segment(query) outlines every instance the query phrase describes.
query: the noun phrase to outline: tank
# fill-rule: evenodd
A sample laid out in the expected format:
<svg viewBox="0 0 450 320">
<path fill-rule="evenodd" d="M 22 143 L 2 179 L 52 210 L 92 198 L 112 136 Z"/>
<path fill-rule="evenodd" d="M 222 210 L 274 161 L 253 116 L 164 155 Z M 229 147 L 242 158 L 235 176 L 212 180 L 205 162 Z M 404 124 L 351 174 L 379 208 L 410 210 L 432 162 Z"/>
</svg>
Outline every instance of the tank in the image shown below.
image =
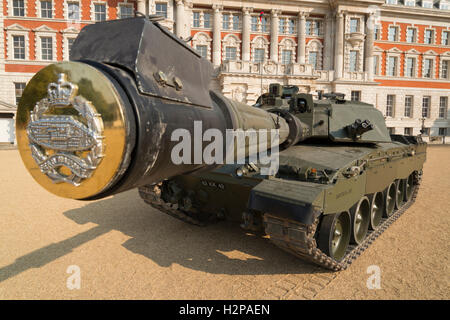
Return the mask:
<svg viewBox="0 0 450 320">
<path fill-rule="evenodd" d="M 252 107 L 229 99 L 211 89 L 214 72 L 212 64 L 156 22 L 159 17 L 149 16 L 97 23 L 84 28 L 74 42 L 69 61 L 52 64 L 39 71 L 28 83 L 20 100 L 16 119 L 17 141 L 23 162 L 34 179 L 48 191 L 62 197 L 87 201 L 106 197 L 135 188 L 146 203 L 163 212 L 191 224 L 202 226 L 226 220 L 234 221 L 248 232 L 268 235 L 273 244 L 304 260 L 335 271 L 344 269 L 415 201 L 426 156 L 426 145 L 419 136 L 390 135 L 381 112 L 369 104 L 345 100 L 344 95 L 335 93 L 321 95 L 317 100 L 310 94 L 300 93 L 298 87 L 275 84 Z"/>
</svg>

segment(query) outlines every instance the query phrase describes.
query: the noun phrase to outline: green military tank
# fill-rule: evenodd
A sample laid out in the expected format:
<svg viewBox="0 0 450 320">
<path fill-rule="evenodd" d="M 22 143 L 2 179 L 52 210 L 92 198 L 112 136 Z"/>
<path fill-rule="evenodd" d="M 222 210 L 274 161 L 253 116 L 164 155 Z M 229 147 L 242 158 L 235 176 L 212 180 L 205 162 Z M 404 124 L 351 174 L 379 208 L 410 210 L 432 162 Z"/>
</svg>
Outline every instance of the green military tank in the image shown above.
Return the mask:
<svg viewBox="0 0 450 320">
<path fill-rule="evenodd" d="M 413 203 L 416 197 L 426 156 L 426 144 L 418 136 L 389 135 L 382 114 L 370 104 L 345 100 L 344 95 L 335 93 L 320 95 L 318 100 L 314 100 L 312 94 L 298 94 L 298 87 L 272 84 L 268 93 L 260 97 L 254 107 L 282 116 L 292 126 L 300 126 L 302 134 L 296 137 L 293 145 L 280 152 L 279 172 L 271 176 L 261 176 L 258 163 L 247 163 L 243 165 L 227 165 L 209 172 L 194 173 L 178 176 L 158 184 L 139 188 L 140 195 L 149 204 L 161 211 L 192 224 L 203 225 L 222 219 L 234 220 L 241 223 L 242 228 L 251 231 L 263 231 L 276 246 L 302 259 L 335 271 L 345 269 L 357 257 L 391 224 Z"/>
<path fill-rule="evenodd" d="M 228 99 L 210 88 L 214 70 L 212 64 L 158 23 L 160 17 L 148 16 L 97 23 L 83 28 L 71 48 L 70 61 L 48 65 L 36 74 L 27 84 L 19 104 L 16 119 L 17 141 L 22 160 L 33 178 L 44 188 L 58 196 L 86 201 L 103 198 L 135 188 L 146 202 L 161 211 L 189 223 L 201 226 L 227 219 L 238 222 L 246 230 L 266 233 L 275 245 L 303 259 L 333 270 L 345 269 L 353 260 L 415 201 L 426 156 L 426 145 L 420 137 L 390 135 L 381 112 L 369 104 L 345 100 L 342 94 L 325 94 L 314 100 L 312 95 L 302 93 L 294 86 L 271 85 L 268 93 L 260 97 L 256 105 L 250 106 Z M 206 136 L 206 132 L 224 137 L 230 131 L 255 132 L 259 146 L 262 141 L 271 142 L 258 151 L 275 161 L 265 162 L 263 157 L 254 157 L 251 139 L 244 138 L 244 144 L 224 144 L 214 151 L 215 162 L 197 158 L 209 147 L 208 138 L 198 143 L 194 139 L 186 144 L 195 152 L 183 153 L 183 161 L 174 160 L 173 152 L 179 145 L 179 133 Z M 242 155 L 224 163 L 228 148 Z M 266 131 L 275 133 L 278 138 L 273 142 Z"/>
</svg>

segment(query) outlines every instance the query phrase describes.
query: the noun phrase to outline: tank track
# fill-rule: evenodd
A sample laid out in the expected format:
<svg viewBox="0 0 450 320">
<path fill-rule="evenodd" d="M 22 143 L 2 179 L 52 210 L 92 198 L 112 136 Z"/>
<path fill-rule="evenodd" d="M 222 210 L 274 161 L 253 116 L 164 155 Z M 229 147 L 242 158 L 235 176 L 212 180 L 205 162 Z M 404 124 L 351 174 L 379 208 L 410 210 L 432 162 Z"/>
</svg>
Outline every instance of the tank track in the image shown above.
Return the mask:
<svg viewBox="0 0 450 320">
<path fill-rule="evenodd" d="M 417 196 L 420 184 L 421 174 L 415 175 L 415 188 L 410 200 L 397 210 L 388 218 L 383 218 L 379 227 L 375 230 L 369 230 L 365 240 L 359 245 L 350 245 L 345 256 L 341 261 L 337 261 L 322 252 L 317 246 L 315 235 L 319 222 L 319 218 L 311 225 L 302 224 L 292 220 L 284 219 L 267 214 L 264 215 L 264 224 L 266 234 L 270 237 L 270 241 L 278 247 L 306 261 L 330 270 L 337 271 L 345 270 L 358 257 L 394 222 L 414 203 Z M 198 220 L 179 208 L 177 204 L 166 203 L 161 197 L 161 184 L 139 187 L 139 193 L 141 197 L 146 203 L 159 210 L 173 217 L 193 225 L 200 226 L 205 226 L 204 222 Z"/>
<path fill-rule="evenodd" d="M 347 250 L 346 254 L 341 261 L 337 261 L 322 252 L 317 246 L 315 238 L 316 231 L 319 224 L 319 218 L 311 225 L 301 224 L 293 221 L 265 214 L 264 221 L 267 233 L 270 237 L 271 242 L 281 249 L 290 253 L 304 260 L 333 271 L 339 271 L 347 269 L 355 259 L 361 255 L 381 234 L 405 212 L 415 201 L 419 190 L 421 175 L 417 174 L 415 177 L 415 188 L 410 200 L 404 204 L 388 218 L 383 218 L 379 227 L 375 230 L 370 230 L 362 243 L 358 245 L 350 245 Z"/>
<path fill-rule="evenodd" d="M 183 221 L 190 224 L 198 226 L 205 226 L 205 223 L 196 219 L 184 211 L 179 208 L 178 204 L 173 204 L 165 202 L 161 197 L 161 188 L 162 184 L 155 185 L 151 185 L 140 187 L 139 190 L 140 197 L 148 204 L 157 209 L 173 217 Z"/>
</svg>

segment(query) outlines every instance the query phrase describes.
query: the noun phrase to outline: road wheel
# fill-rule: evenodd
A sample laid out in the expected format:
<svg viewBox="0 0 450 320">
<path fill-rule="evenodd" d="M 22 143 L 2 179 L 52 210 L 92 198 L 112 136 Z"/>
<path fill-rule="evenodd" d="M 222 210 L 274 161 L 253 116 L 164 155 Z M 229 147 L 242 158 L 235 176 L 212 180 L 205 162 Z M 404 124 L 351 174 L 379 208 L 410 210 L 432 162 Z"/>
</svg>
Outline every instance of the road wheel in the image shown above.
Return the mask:
<svg viewBox="0 0 450 320">
<path fill-rule="evenodd" d="M 383 191 L 385 201 L 384 210 L 384 216 L 386 217 L 390 217 L 393 213 L 395 208 L 396 190 L 396 185 L 397 184 L 393 183 L 387 188 L 386 188 L 384 192 Z"/>
<path fill-rule="evenodd" d="M 326 215 L 322 219 L 319 231 L 318 242 L 318 246 L 320 250 L 332 258 L 338 261 L 342 260 L 347 250 L 349 244 L 351 233 L 351 227 L 350 216 L 348 212 L 341 212 L 343 213 Z"/>
<path fill-rule="evenodd" d="M 374 230 L 381 224 L 382 216 L 383 218 L 384 201 L 384 197 L 382 192 L 378 192 L 378 193 L 373 194 L 371 201 L 371 210 L 370 227 L 373 231 Z"/>
<path fill-rule="evenodd" d="M 362 197 L 360 201 L 350 210 L 352 225 L 352 232 L 351 243 L 358 244 L 362 243 L 367 234 L 370 222 L 371 216 L 370 203 L 368 197 Z"/>
<path fill-rule="evenodd" d="M 398 179 L 396 183 L 396 192 L 395 205 L 396 209 L 400 209 L 404 203 L 406 179 Z"/>
<path fill-rule="evenodd" d="M 405 201 L 408 202 L 411 200 L 414 190 L 416 186 L 414 183 L 414 173 L 413 173 L 407 178 L 406 182 L 405 195 Z"/>
</svg>

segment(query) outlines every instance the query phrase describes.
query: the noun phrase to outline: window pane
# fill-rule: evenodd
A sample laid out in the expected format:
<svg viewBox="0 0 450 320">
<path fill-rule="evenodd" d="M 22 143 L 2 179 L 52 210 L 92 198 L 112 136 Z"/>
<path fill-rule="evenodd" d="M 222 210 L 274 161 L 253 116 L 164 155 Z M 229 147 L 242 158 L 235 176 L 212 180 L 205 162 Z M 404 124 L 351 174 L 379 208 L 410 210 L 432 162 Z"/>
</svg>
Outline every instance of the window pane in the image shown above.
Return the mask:
<svg viewBox="0 0 450 320">
<path fill-rule="evenodd" d="M 257 62 L 263 62 L 265 59 L 265 49 L 255 49 L 254 56 L 254 61 Z"/>
<path fill-rule="evenodd" d="M 78 20 L 80 19 L 79 14 L 79 4 L 77 3 L 68 3 L 68 19 L 74 20 Z"/>
<path fill-rule="evenodd" d="M 14 83 L 15 87 L 15 97 L 16 105 L 18 105 L 21 97 L 25 88 L 26 83 Z"/>
<path fill-rule="evenodd" d="M 388 60 L 388 75 L 391 76 L 396 76 L 397 74 L 397 57 L 389 57 Z"/>
<path fill-rule="evenodd" d="M 413 106 L 413 96 L 406 96 L 405 99 L 405 111 L 404 116 L 407 117 L 411 117 L 412 111 L 411 113 Z"/>
<path fill-rule="evenodd" d="M 207 58 L 207 46 L 203 45 L 198 45 L 197 44 L 196 49 L 198 52 L 203 58 Z"/>
<path fill-rule="evenodd" d="M 351 94 L 351 100 L 354 101 L 360 101 L 361 97 L 361 91 L 352 91 Z"/>
<path fill-rule="evenodd" d="M 239 30 L 240 28 L 240 16 L 236 15 L 233 15 L 233 30 Z"/>
<path fill-rule="evenodd" d="M 358 56 L 358 52 L 356 51 L 350 51 L 350 60 L 349 71 L 352 72 L 356 72 L 357 70 L 357 66 L 358 60 L 357 62 Z"/>
<path fill-rule="evenodd" d="M 423 76 L 427 78 L 431 78 L 432 76 L 432 70 L 433 60 L 431 59 L 425 59 L 424 62 L 424 74 Z"/>
<path fill-rule="evenodd" d="M 353 18 L 351 19 L 350 20 L 350 32 L 353 33 L 359 32 L 359 19 L 355 19 Z"/>
<path fill-rule="evenodd" d="M 106 6 L 103 4 L 96 4 L 94 5 L 95 15 L 95 21 L 105 21 L 106 19 Z"/>
<path fill-rule="evenodd" d="M 128 6 L 122 5 L 118 8 L 120 8 L 120 18 L 122 19 L 129 18 L 133 17 L 133 8 L 132 6 Z"/>
<path fill-rule="evenodd" d="M 52 2 L 50 1 L 41 1 L 41 17 L 44 18 L 52 18 Z"/>
<path fill-rule="evenodd" d="M 204 13 L 204 28 L 210 28 L 211 26 L 211 14 L 209 13 Z"/>
<path fill-rule="evenodd" d="M 407 58 L 406 75 L 408 77 L 414 77 L 415 75 L 415 58 Z"/>
<path fill-rule="evenodd" d="M 13 0 L 13 15 L 16 16 L 25 16 L 25 7 L 24 0 Z"/>
<path fill-rule="evenodd" d="M 25 59 L 25 37 L 23 36 L 13 36 L 13 41 L 14 55 L 14 59 Z"/>
<path fill-rule="evenodd" d="M 448 97 L 440 97 L 439 115 L 439 118 L 447 118 L 448 101 Z"/>
<path fill-rule="evenodd" d="M 318 52 L 312 51 L 313 52 L 309 52 L 309 64 L 311 64 L 312 65 L 314 69 L 319 69 L 317 68 L 318 64 Z"/>
<path fill-rule="evenodd" d="M 166 18 L 167 18 L 167 3 L 156 3 L 155 10 L 157 15 L 160 15 Z"/>
<path fill-rule="evenodd" d="M 258 29 L 258 20 L 259 20 L 257 16 L 252 16 L 251 21 L 251 31 L 256 32 Z"/>
<path fill-rule="evenodd" d="M 391 117 L 393 116 L 393 112 L 395 104 L 395 96 L 393 95 L 387 95 L 386 113 L 386 116 Z"/>
<path fill-rule="evenodd" d="M 431 97 L 423 97 L 422 115 L 423 118 L 429 118 L 430 110 Z"/>
<path fill-rule="evenodd" d="M 225 30 L 228 30 L 229 29 L 230 19 L 230 15 L 228 14 L 223 14 L 223 24 L 222 28 Z"/>
<path fill-rule="evenodd" d="M 42 37 L 41 40 L 41 46 L 42 56 L 42 60 L 53 60 L 52 40 L 52 38 L 50 37 Z"/>
<path fill-rule="evenodd" d="M 229 60 L 234 61 L 237 59 L 237 48 L 235 47 L 226 47 L 225 52 L 225 60 Z"/>
<path fill-rule="evenodd" d="M 282 64 L 290 64 L 292 61 L 292 51 L 290 50 L 283 50 L 282 53 Z"/>
<path fill-rule="evenodd" d="M 444 79 L 448 79 L 449 77 L 449 67 L 450 61 L 448 60 L 443 60 L 442 63 L 441 77 Z"/>
<path fill-rule="evenodd" d="M 389 26 L 388 39 L 390 41 L 397 41 L 397 27 L 393 26 L 392 26 L 390 28 Z"/>
<path fill-rule="evenodd" d="M 198 28 L 200 27 L 200 12 L 194 12 L 193 15 L 193 27 Z"/>
</svg>

